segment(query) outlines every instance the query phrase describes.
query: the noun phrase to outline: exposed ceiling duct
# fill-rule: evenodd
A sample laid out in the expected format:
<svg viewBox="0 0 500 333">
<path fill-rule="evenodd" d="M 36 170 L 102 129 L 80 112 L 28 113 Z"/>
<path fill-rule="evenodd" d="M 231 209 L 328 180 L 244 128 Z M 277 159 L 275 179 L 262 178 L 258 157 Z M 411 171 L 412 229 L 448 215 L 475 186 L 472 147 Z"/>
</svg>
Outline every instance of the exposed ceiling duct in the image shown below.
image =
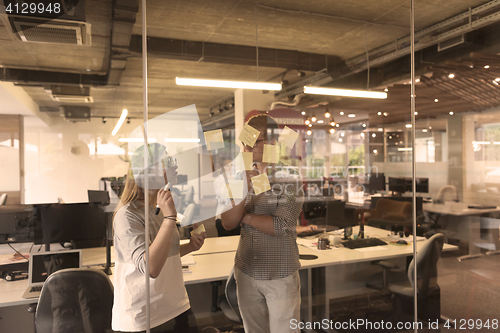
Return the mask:
<svg viewBox="0 0 500 333">
<path fill-rule="evenodd" d="M 275 109 L 277 105 L 282 105 L 290 107 L 297 106 L 300 102 L 300 100 L 306 95 L 302 93 L 302 94 L 296 94 L 292 102 L 278 101 L 272 103 L 270 107 L 270 110 L 274 110 Z"/>
<path fill-rule="evenodd" d="M 50 94 L 51 98 L 55 101 L 66 103 L 93 103 L 94 101 L 92 96 L 90 96 L 90 87 L 66 86 L 49 86 L 51 87 L 44 90 Z"/>
</svg>

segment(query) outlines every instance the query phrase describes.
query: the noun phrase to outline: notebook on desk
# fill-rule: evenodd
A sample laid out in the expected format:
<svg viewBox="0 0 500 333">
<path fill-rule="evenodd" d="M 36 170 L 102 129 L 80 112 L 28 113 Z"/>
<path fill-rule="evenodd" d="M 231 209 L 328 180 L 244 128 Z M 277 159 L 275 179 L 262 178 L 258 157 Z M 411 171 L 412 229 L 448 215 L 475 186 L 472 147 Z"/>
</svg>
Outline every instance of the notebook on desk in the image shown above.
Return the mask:
<svg viewBox="0 0 500 333">
<path fill-rule="evenodd" d="M 66 250 L 64 251 L 45 252 L 37 253 L 31 253 L 29 259 L 29 268 L 28 272 L 29 284 L 22 297 L 24 299 L 40 297 L 40 293 L 44 283 L 48 276 L 58 270 L 69 268 L 82 268 L 82 250 Z"/>
</svg>

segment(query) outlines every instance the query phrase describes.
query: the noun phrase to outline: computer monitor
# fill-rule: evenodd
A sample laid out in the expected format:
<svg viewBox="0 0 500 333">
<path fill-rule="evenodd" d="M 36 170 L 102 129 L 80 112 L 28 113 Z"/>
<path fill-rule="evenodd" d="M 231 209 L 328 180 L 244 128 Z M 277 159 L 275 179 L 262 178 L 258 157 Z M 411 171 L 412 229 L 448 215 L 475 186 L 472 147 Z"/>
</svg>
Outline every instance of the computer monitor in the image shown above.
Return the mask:
<svg viewBox="0 0 500 333">
<path fill-rule="evenodd" d="M 406 190 L 406 180 L 403 178 L 401 178 L 389 177 L 388 181 L 389 185 L 389 191 L 394 192 L 400 193 L 404 193 Z"/>
<path fill-rule="evenodd" d="M 76 248 L 99 247 L 104 245 L 106 234 L 106 227 L 107 217 L 102 206 L 92 203 L 54 204 L 46 204 L 36 205 L 36 211 L 37 219 L 41 224 L 42 238 L 39 234 L 35 239 L 35 244 L 44 244 L 73 242 Z"/>
<path fill-rule="evenodd" d="M 34 235 L 33 226 L 34 222 L 32 217 L 33 215 L 33 205 L 4 205 L 0 207 L 0 244 L 26 242 L 32 242 L 34 239 Z"/>
<path fill-rule="evenodd" d="M 326 206 L 326 224 L 330 226 L 334 226 L 340 229 L 344 228 L 348 226 L 353 226 L 352 222 L 348 221 L 345 216 L 345 201 L 336 200 L 334 201 L 327 201 Z"/>
<path fill-rule="evenodd" d="M 108 191 L 94 190 L 88 190 L 88 197 L 89 203 L 96 203 L 104 205 L 109 205 L 110 203 L 110 197 Z"/>
<path fill-rule="evenodd" d="M 408 177 L 405 178 L 389 177 L 389 191 L 396 192 L 401 194 L 405 192 L 411 192 L 413 188 L 412 178 Z M 423 193 L 429 193 L 429 178 L 416 178 L 416 192 Z"/>
<path fill-rule="evenodd" d="M 386 181 L 384 173 L 372 173 L 370 174 L 369 183 L 369 188 L 371 193 L 374 193 L 378 191 L 385 191 L 386 189 Z"/>
</svg>

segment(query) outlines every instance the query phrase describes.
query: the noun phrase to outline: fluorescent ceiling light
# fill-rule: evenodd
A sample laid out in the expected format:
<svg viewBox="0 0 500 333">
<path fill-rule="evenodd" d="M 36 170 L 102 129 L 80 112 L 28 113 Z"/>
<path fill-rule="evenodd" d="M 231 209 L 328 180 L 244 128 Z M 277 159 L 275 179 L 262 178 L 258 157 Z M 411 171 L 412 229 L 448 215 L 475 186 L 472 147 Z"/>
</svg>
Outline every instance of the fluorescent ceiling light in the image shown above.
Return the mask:
<svg viewBox="0 0 500 333">
<path fill-rule="evenodd" d="M 472 141 L 473 146 L 474 144 L 477 145 L 488 145 L 492 143 L 488 141 Z"/>
<path fill-rule="evenodd" d="M 196 143 L 200 142 L 200 139 L 198 138 L 165 138 L 164 141 L 167 142 L 175 142 L 188 143 L 188 142 L 192 143 Z"/>
<path fill-rule="evenodd" d="M 398 151 L 412 151 L 412 148 L 398 148 Z"/>
<path fill-rule="evenodd" d="M 118 141 L 121 142 L 132 142 L 139 143 L 144 142 L 144 138 L 119 138 Z M 148 141 L 148 143 L 153 143 L 157 142 L 157 139 L 155 138 L 149 138 Z"/>
<path fill-rule="evenodd" d="M 255 90 L 274 90 L 278 91 L 282 89 L 281 83 L 250 82 L 240 81 L 218 80 L 196 79 L 186 78 L 182 78 L 176 77 L 176 85 L 208 87 L 225 88 L 257 89 Z"/>
<path fill-rule="evenodd" d="M 114 136 L 118 131 L 122 125 L 124 121 L 128 114 L 128 110 L 127 109 L 123 109 L 122 113 L 116 125 L 111 134 Z"/>
<path fill-rule="evenodd" d="M 327 88 L 304 86 L 304 93 L 308 94 L 325 95 L 339 96 L 350 97 L 375 98 L 380 99 L 387 99 L 387 93 L 385 92 L 364 91 L 360 90 L 354 90 L 331 88 Z"/>
<path fill-rule="evenodd" d="M 348 117 L 353 118 L 357 115 L 354 114 L 348 114 Z"/>
</svg>

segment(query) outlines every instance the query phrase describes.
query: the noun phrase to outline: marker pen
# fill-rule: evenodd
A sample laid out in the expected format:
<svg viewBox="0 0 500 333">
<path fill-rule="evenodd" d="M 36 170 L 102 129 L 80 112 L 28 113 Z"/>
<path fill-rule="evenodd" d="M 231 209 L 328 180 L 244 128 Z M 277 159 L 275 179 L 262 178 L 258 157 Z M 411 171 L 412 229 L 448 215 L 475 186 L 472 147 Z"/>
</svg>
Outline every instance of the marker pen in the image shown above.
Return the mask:
<svg viewBox="0 0 500 333">
<path fill-rule="evenodd" d="M 169 182 L 161 189 L 165 191 L 170 191 L 170 182 Z M 160 211 L 160 208 L 158 204 L 156 206 L 155 215 L 158 215 Z"/>
</svg>

